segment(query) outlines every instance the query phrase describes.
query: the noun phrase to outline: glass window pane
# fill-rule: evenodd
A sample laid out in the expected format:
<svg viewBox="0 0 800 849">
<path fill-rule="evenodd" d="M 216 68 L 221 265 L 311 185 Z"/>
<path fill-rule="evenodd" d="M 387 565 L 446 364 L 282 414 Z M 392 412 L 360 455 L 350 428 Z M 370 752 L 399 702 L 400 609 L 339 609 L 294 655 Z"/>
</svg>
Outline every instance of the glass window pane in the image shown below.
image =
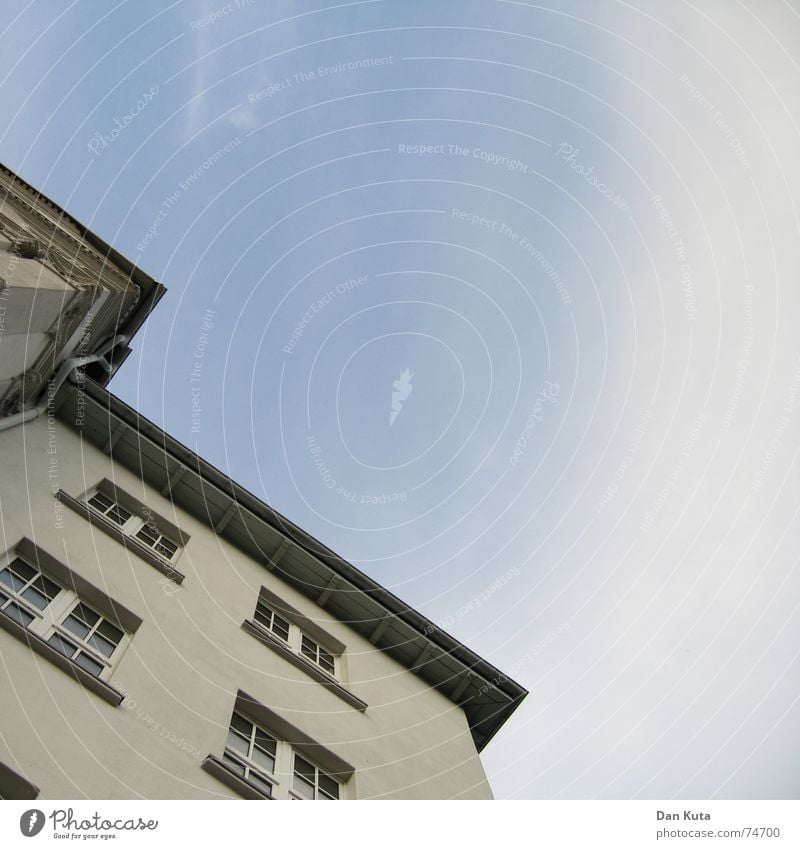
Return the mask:
<svg viewBox="0 0 800 849">
<path fill-rule="evenodd" d="M 131 517 L 131 513 L 115 504 L 106 514 L 111 519 L 121 526 Z"/>
<path fill-rule="evenodd" d="M 31 604 L 40 610 L 44 610 L 48 605 L 50 600 L 42 593 L 37 590 L 35 583 L 31 585 L 21 593 L 22 597 Z"/>
<path fill-rule="evenodd" d="M 0 580 L 4 584 L 12 589 L 17 590 L 24 586 L 24 582 L 20 582 L 19 578 L 13 575 L 8 568 L 5 568 L 0 571 Z"/>
<path fill-rule="evenodd" d="M 43 576 L 41 576 L 36 582 L 37 587 L 52 601 L 57 596 L 61 590 L 60 586 L 54 582 Z"/>
<path fill-rule="evenodd" d="M 248 780 L 260 790 L 270 796 L 272 796 L 272 791 L 273 787 L 271 783 L 264 778 L 261 777 L 256 771 L 251 769 L 248 775 Z"/>
<path fill-rule="evenodd" d="M 301 649 L 303 654 L 316 662 L 317 656 L 317 645 L 312 640 L 303 634 Z"/>
<path fill-rule="evenodd" d="M 11 572 L 8 568 L 4 568 L 0 573 L 0 580 L 1 582 L 15 591 L 20 590 L 25 585 L 25 581 L 23 581 L 17 576 Z"/>
<path fill-rule="evenodd" d="M 287 641 L 288 641 L 290 624 L 289 622 L 262 603 L 258 602 L 255 613 L 255 619 L 266 627 L 276 635 Z"/>
<path fill-rule="evenodd" d="M 63 622 L 64 627 L 81 639 L 85 639 L 91 630 L 88 625 L 77 618 L 74 614 L 70 614 Z"/>
<path fill-rule="evenodd" d="M 289 633 L 289 623 L 285 620 L 275 615 L 272 631 L 285 640 L 288 641 Z"/>
<path fill-rule="evenodd" d="M 258 728 L 256 728 L 255 745 L 274 756 L 276 752 L 276 740 Z"/>
<path fill-rule="evenodd" d="M 100 618 L 100 615 L 82 603 L 80 603 L 75 606 L 71 612 L 71 615 L 81 620 L 90 627 L 90 628 L 96 624 Z"/>
<path fill-rule="evenodd" d="M 97 492 L 89 500 L 89 504 L 104 512 L 113 505 L 113 502 L 101 493 Z"/>
<path fill-rule="evenodd" d="M 151 546 L 158 540 L 158 533 L 148 525 L 144 525 L 136 534 L 136 537 Z"/>
<path fill-rule="evenodd" d="M 332 674 L 333 674 L 335 669 L 333 656 L 323 650 L 320 650 L 319 655 L 319 665 L 324 669 Z"/>
<path fill-rule="evenodd" d="M 223 761 L 235 772 L 239 775 L 244 778 L 245 776 L 245 767 L 237 760 L 226 753 L 223 756 Z"/>
<path fill-rule="evenodd" d="M 245 739 L 233 731 L 232 730 L 228 732 L 228 736 L 226 746 L 228 748 L 246 755 L 249 753 L 250 744 L 248 739 Z"/>
<path fill-rule="evenodd" d="M 275 768 L 275 761 L 274 757 L 258 748 L 254 748 L 251 756 L 251 760 L 264 770 L 270 773 L 273 773 Z"/>
<path fill-rule="evenodd" d="M 299 776 L 295 773 L 293 785 L 293 789 L 300 795 L 308 799 L 314 799 L 314 785 Z"/>
<path fill-rule="evenodd" d="M 88 644 L 106 657 L 110 657 L 113 653 L 117 644 L 109 641 L 96 632 L 87 640 Z"/>
<path fill-rule="evenodd" d="M 295 774 L 309 779 L 313 785 L 315 781 L 316 775 L 316 768 L 303 758 L 295 754 L 294 765 Z"/>
<path fill-rule="evenodd" d="M 123 637 L 123 632 L 107 620 L 103 620 L 99 625 L 96 633 L 100 634 L 107 640 L 117 645 Z"/>
<path fill-rule="evenodd" d="M 177 546 L 165 538 L 162 537 L 155 547 L 158 552 L 170 558 L 177 552 Z"/>
<path fill-rule="evenodd" d="M 339 799 L 339 784 L 333 779 L 320 771 L 319 778 L 319 787 L 321 794 L 324 794 L 331 798 L 335 799 Z"/>
<path fill-rule="evenodd" d="M 8 568 L 27 583 L 29 581 L 39 574 L 39 570 L 19 558 L 16 558 L 10 563 Z"/>
<path fill-rule="evenodd" d="M 253 724 L 248 720 L 236 713 L 233 713 L 231 721 L 231 728 L 234 729 L 249 739 L 252 736 Z"/>
<path fill-rule="evenodd" d="M 77 646 L 62 638 L 58 633 L 54 633 L 48 640 L 48 644 L 52 646 L 67 657 L 71 657 L 77 650 Z"/>
<path fill-rule="evenodd" d="M 4 613 L 24 627 L 26 627 L 34 620 L 34 616 L 17 604 L 12 602 L 4 609 Z"/>
<path fill-rule="evenodd" d="M 77 664 L 95 676 L 99 676 L 103 670 L 104 666 L 84 652 L 80 652 L 74 659 Z"/>
<path fill-rule="evenodd" d="M 60 591 L 60 587 L 40 574 L 22 594 L 24 598 L 39 609 L 44 609 Z"/>
</svg>

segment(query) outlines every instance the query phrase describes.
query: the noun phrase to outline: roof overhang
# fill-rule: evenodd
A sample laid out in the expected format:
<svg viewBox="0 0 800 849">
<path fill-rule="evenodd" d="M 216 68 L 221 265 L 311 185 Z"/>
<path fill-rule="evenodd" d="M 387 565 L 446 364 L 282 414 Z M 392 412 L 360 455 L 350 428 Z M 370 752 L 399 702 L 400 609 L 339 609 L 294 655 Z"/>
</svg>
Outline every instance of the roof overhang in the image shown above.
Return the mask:
<svg viewBox="0 0 800 849">
<path fill-rule="evenodd" d="M 331 616 L 342 621 L 464 709 L 477 750 L 482 750 L 528 693 L 525 689 L 442 629 L 248 491 L 95 382 L 87 378 L 79 389 L 67 382 L 58 397 L 58 416 L 123 466 L 129 468 L 181 508 L 211 527 L 216 534 L 259 562 L 324 609 Z"/>
<path fill-rule="evenodd" d="M 77 256 L 77 246 L 81 240 L 94 251 L 92 270 L 97 273 L 96 284 L 102 286 L 106 271 L 133 284 L 132 288 L 138 292 L 133 309 L 123 309 L 121 300 L 117 315 L 112 312 L 108 320 L 102 323 L 99 335 L 87 333 L 85 338 L 91 340 L 89 347 L 81 350 L 81 355 L 92 355 L 108 337 L 125 336 L 127 341 L 119 344 L 104 356 L 111 368 L 111 372 L 96 364 L 89 365 L 86 372 L 98 383 L 106 385 L 131 352 L 129 343 L 166 291 L 165 287 L 113 248 L 99 236 L 69 214 L 61 207 L 6 166 L 0 163 L 0 208 L 6 200 L 15 204 L 30 217 L 29 226 L 40 228 L 45 246 L 49 247 L 53 238 L 71 241 L 67 254 L 71 251 Z M 50 239 L 45 236 L 52 227 Z M 123 293 L 116 293 L 121 299 Z"/>
</svg>

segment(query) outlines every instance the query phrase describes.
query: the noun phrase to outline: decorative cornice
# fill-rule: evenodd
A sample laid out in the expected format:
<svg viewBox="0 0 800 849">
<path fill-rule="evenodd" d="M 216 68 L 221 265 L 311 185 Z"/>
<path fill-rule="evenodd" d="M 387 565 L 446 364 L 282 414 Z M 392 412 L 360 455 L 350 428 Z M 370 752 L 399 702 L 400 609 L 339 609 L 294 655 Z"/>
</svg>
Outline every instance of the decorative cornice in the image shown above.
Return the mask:
<svg viewBox="0 0 800 849">
<path fill-rule="evenodd" d="M 3 207 L 7 204 L 26 220 L 26 225 L 21 225 L 0 211 L 0 231 L 12 242 L 11 251 L 24 258 L 37 260 L 78 289 L 103 287 L 120 292 L 132 291 L 136 293 L 135 304 L 141 294 L 138 286 L 112 263 L 84 240 L 42 215 L 28 199 L 14 189 L 21 184 L 17 181 L 10 185 L 0 172 L 0 199 Z"/>
</svg>

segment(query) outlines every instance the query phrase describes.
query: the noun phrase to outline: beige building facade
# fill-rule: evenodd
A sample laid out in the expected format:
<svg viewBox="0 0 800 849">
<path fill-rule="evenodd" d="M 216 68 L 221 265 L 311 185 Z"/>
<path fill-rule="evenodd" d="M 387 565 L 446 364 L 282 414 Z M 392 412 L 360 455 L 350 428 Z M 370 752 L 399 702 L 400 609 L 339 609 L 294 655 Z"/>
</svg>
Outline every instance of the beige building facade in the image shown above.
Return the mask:
<svg viewBox="0 0 800 849">
<path fill-rule="evenodd" d="M 13 267 L 5 286 L 8 336 L 0 332 L 0 360 L 6 367 L 0 435 L 0 680 L 0 798 L 491 799 L 479 753 L 527 694 L 522 687 L 111 394 L 105 385 L 129 349 L 130 340 L 164 290 L 6 170 L 6 205 L 16 216 L 0 252 Z M 84 263 L 79 287 L 48 245 L 65 236 Z M 47 335 L 57 312 L 76 305 L 67 331 Z M 44 336 L 26 347 L 21 338 L 26 325 Z M 36 206 L 46 208 L 48 232 L 36 217 Z"/>
</svg>

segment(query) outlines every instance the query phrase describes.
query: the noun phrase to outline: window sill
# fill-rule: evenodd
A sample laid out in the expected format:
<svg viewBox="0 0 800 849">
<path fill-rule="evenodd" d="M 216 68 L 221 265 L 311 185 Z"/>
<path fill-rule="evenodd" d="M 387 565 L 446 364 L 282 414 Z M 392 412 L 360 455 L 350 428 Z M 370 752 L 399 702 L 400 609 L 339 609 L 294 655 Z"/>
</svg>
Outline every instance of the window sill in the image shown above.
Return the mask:
<svg viewBox="0 0 800 849">
<path fill-rule="evenodd" d="M 353 694 L 337 681 L 310 661 L 295 652 L 291 648 L 254 621 L 246 619 L 242 624 L 242 629 L 276 652 L 298 668 L 302 670 L 319 683 L 339 697 L 352 707 L 361 712 L 365 712 L 368 706 L 365 702 Z"/>
<path fill-rule="evenodd" d="M 262 792 L 238 775 L 219 758 L 209 753 L 201 765 L 203 770 L 217 779 L 245 799 L 252 800 L 273 800 L 273 797 Z"/>
<path fill-rule="evenodd" d="M 118 706 L 124 698 L 123 694 L 104 681 L 91 674 L 60 653 L 39 636 L 29 631 L 6 614 L 0 611 L 0 627 L 27 645 L 33 651 L 48 660 L 74 678 L 86 688 L 90 690 L 113 706 Z"/>
<path fill-rule="evenodd" d="M 89 505 L 72 497 L 60 489 L 54 496 L 72 510 L 86 519 L 92 525 L 98 528 L 122 544 L 126 549 L 130 550 L 177 584 L 181 584 L 185 577 L 182 573 L 173 568 L 166 560 L 158 555 L 150 548 L 133 537 L 126 535 L 118 525 L 93 510 Z"/>
<path fill-rule="evenodd" d="M 4 764 L 0 762 L 0 799 L 7 800 L 33 800 L 38 798 L 40 792 L 39 788 L 34 785 L 22 776 Z"/>
</svg>

